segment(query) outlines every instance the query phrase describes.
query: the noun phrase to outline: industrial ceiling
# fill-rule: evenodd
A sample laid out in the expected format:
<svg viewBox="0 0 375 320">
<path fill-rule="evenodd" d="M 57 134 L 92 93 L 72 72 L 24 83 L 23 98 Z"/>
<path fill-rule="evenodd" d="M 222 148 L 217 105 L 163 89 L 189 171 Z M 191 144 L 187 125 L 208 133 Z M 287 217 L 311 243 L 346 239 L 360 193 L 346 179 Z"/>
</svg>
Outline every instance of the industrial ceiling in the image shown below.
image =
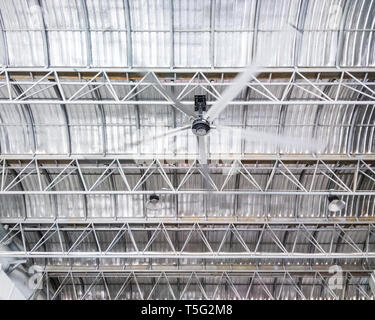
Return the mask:
<svg viewBox="0 0 375 320">
<path fill-rule="evenodd" d="M 375 0 L 324 0 L 147 0 L 0 0 L 0 263 L 9 266 L 0 273 L 10 286 L 15 283 L 20 297 L 54 299 L 373 299 L 375 294 L 375 72 Z M 215 126 L 229 126 L 232 131 L 213 130 L 206 137 L 208 179 L 199 160 L 196 138 L 190 129 L 171 136 L 164 135 L 171 130 L 189 125 L 190 115 L 175 107 L 175 101 L 194 113 L 194 95 L 206 95 L 208 109 L 218 101 L 237 75 L 263 54 L 270 57 L 214 122 Z M 30 276 L 30 266 L 40 273 L 43 290 L 28 290 L 19 283 L 19 274 Z M 280 135 L 295 139 L 324 141 L 314 151 L 309 144 L 292 143 L 287 146 L 277 142 Z M 330 212 L 328 197 L 334 195 L 345 202 L 345 209 Z M 274 141 L 264 142 L 243 136 L 247 129 L 262 137 L 275 137 Z M 150 196 L 156 194 L 159 199 L 158 209 L 150 208 Z M 332 274 L 340 275 L 340 280 L 332 287 Z"/>
</svg>

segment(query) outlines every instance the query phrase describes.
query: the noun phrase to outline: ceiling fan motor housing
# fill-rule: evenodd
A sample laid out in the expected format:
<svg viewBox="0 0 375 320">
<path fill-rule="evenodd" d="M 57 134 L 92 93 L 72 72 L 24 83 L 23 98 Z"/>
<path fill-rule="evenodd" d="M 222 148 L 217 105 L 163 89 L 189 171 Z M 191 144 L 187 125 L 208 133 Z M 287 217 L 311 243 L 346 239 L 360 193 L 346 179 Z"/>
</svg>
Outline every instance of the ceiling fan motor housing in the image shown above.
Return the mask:
<svg viewBox="0 0 375 320">
<path fill-rule="evenodd" d="M 195 135 L 199 136 L 203 136 L 207 135 L 210 129 L 210 125 L 208 121 L 204 119 L 199 118 L 199 119 L 194 120 L 192 124 L 192 130 Z"/>
<path fill-rule="evenodd" d="M 149 200 L 151 203 L 155 203 L 159 202 L 160 198 L 157 194 L 151 194 L 149 198 Z"/>
</svg>

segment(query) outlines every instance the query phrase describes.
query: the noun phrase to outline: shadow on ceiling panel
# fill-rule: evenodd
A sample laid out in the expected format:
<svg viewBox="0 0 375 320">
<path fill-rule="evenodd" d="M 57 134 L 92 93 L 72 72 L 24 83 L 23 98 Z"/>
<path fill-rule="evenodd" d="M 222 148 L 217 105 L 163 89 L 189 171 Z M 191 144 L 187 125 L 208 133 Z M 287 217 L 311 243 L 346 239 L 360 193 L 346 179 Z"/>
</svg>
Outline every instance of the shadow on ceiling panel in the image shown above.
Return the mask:
<svg viewBox="0 0 375 320">
<path fill-rule="evenodd" d="M 305 18 L 303 17 L 305 21 L 301 28 L 304 29 L 303 34 L 301 34 L 299 58 L 298 63 L 299 66 L 334 66 L 336 62 L 336 58 L 338 47 L 339 33 L 341 22 L 344 17 L 345 0 L 323 1 L 315 0 L 313 1 L 308 1 L 308 5 Z"/>
<path fill-rule="evenodd" d="M 375 40 L 374 36 L 375 28 L 375 2 L 372 0 L 359 0 L 361 1 L 356 1 L 349 6 L 344 26 L 343 41 L 340 64 L 344 66 L 375 66 L 375 61 L 374 53 L 375 47 Z"/>
<path fill-rule="evenodd" d="M 35 126 L 34 128 L 37 142 L 37 154 L 69 154 L 69 129 L 66 122 L 64 111 L 60 105 L 31 105 L 30 108 L 32 112 Z"/>
<path fill-rule="evenodd" d="M 97 154 L 105 152 L 105 149 L 103 137 L 103 122 L 102 113 L 99 106 L 87 105 L 67 105 L 66 108 L 70 124 L 70 128 L 72 151 L 73 154 L 95 153 Z"/>
<path fill-rule="evenodd" d="M 30 115 L 24 105 L 0 105 L 0 152 L 3 154 L 24 154 L 33 153 L 35 149 L 33 138 L 32 122 L 31 121 Z M 4 86 L 0 91 L 3 95 L 6 89 Z"/>
<path fill-rule="evenodd" d="M 0 217 L 3 218 L 21 218 L 25 217 L 25 204 L 24 197 L 21 195 L 1 195 L 0 198 Z"/>
</svg>

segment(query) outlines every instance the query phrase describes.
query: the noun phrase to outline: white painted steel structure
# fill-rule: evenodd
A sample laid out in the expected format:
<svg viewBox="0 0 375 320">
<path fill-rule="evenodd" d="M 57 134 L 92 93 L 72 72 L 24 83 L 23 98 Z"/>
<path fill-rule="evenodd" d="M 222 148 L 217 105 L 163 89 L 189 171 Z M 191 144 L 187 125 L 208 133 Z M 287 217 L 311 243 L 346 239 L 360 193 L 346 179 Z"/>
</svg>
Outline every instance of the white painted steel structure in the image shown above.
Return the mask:
<svg viewBox="0 0 375 320">
<path fill-rule="evenodd" d="M 0 240 L 0 261 L 16 261 L 3 277 L 10 280 L 13 270 L 25 270 L 32 265 L 40 266 L 44 297 L 54 299 L 375 299 L 371 276 L 375 264 L 375 0 L 281 0 L 115 0 L 107 1 L 85 0 L 0 0 L 0 221 L 5 231 Z M 255 130 L 262 134 L 323 141 L 321 149 L 312 152 L 309 147 L 289 146 L 247 140 L 243 135 L 212 129 L 207 137 L 208 171 L 199 164 L 196 138 L 189 130 L 172 137 L 154 139 L 170 130 L 189 124 L 194 116 L 194 95 L 206 94 L 208 108 L 220 98 L 235 76 L 254 61 L 255 57 L 269 51 L 272 43 L 275 49 L 270 60 L 218 117 L 212 125 Z M 346 202 L 345 210 L 335 213 L 329 212 L 327 196 L 333 194 Z M 342 269 L 342 288 L 332 289 L 330 266 Z M 147 208 L 148 196 L 154 193 L 160 195 L 162 205 L 158 212 Z M 35 290 L 30 298 L 40 297 Z"/>
</svg>

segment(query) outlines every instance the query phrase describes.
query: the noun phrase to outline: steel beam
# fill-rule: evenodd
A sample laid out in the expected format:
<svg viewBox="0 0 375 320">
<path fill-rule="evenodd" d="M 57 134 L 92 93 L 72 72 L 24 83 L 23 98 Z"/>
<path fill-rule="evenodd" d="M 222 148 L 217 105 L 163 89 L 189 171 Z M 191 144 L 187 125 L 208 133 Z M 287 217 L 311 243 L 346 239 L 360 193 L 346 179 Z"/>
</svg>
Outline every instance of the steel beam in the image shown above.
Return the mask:
<svg viewBox="0 0 375 320">
<path fill-rule="evenodd" d="M 119 67 L 104 67 L 106 68 L 92 67 L 88 68 L 86 67 L 72 66 L 47 68 L 35 67 L 21 67 L 9 66 L 5 68 L 10 72 L 27 73 L 33 72 L 34 73 L 44 73 L 50 70 L 55 70 L 58 72 L 71 73 L 69 74 L 79 73 L 86 74 L 102 72 L 103 70 L 112 74 L 117 73 L 124 75 L 124 73 L 143 73 L 146 69 L 139 67 L 133 67 L 129 68 Z M 287 67 L 260 67 L 259 69 L 260 73 L 271 73 L 273 74 L 278 73 L 283 74 L 284 79 L 286 73 L 292 73 L 296 70 L 306 73 L 320 73 L 322 74 L 327 73 L 336 74 L 345 71 L 356 73 L 371 72 L 375 72 L 375 66 L 343 67 Z M 191 74 L 198 71 L 211 74 L 218 74 L 223 73 L 234 74 L 243 71 L 246 67 L 233 67 L 229 68 L 225 67 L 216 67 L 215 69 L 209 68 L 184 68 L 176 67 L 172 68 L 168 67 L 148 67 L 147 69 L 154 72 L 167 74 L 174 73 L 180 74 L 183 73 Z M 137 32 L 137 30 L 132 30 L 133 32 Z M 192 32 L 192 30 L 188 30 L 188 32 Z M 128 30 L 121 30 L 125 32 Z"/>
<path fill-rule="evenodd" d="M 223 265 L 219 265 L 197 266 L 198 267 L 186 266 L 170 266 L 166 265 L 146 266 L 138 265 L 140 266 L 118 266 L 114 265 L 97 267 L 95 266 L 90 267 L 84 266 L 46 266 L 38 265 L 37 268 L 41 272 L 46 272 L 52 276 L 60 275 L 66 273 L 70 273 L 82 276 L 89 274 L 94 274 L 99 272 L 108 275 L 124 276 L 130 273 L 134 273 L 146 276 L 156 276 L 162 272 L 184 276 L 194 272 L 198 275 L 206 276 L 213 276 L 224 273 L 233 276 L 244 276 L 251 275 L 255 273 L 272 276 L 279 276 L 287 273 L 301 276 L 306 275 L 310 276 L 317 272 L 323 275 L 333 274 L 328 266 L 285 266 L 275 265 L 257 266 L 238 264 L 227 264 Z M 357 275 L 366 276 L 372 275 L 373 270 L 368 268 L 362 268 L 356 265 L 346 265 L 342 267 L 342 271 Z"/>
<path fill-rule="evenodd" d="M 2 162 L 0 194 L 23 194 L 44 195 L 53 194 L 76 194 L 93 195 L 100 194 L 123 195 L 150 194 L 156 192 L 160 194 L 197 194 L 206 193 L 213 194 L 264 195 L 284 195 L 323 196 L 334 194 L 341 196 L 375 196 L 375 191 L 373 187 L 375 179 L 374 161 L 354 159 L 341 162 L 330 162 L 317 158 L 312 161 L 308 160 L 291 162 L 279 159 L 259 162 L 258 157 L 251 160 L 236 160 L 224 163 L 211 163 L 208 167 L 214 186 L 214 190 L 205 190 L 199 185 L 186 187 L 186 182 L 192 175 L 204 178 L 197 160 L 190 164 L 175 162 L 169 163 L 155 159 L 138 164 L 125 163 L 116 158 L 93 162 L 89 160 L 81 160 L 77 158 L 66 161 L 55 159 L 54 163 L 36 158 L 26 161 L 15 161 L 11 158 L 2 158 L 0 162 Z M 126 190 L 111 190 L 107 188 L 98 188 L 109 175 L 122 179 L 127 186 Z M 58 188 L 60 184 L 65 178 L 69 179 L 73 177 L 79 177 L 83 184 L 82 190 L 69 190 Z M 156 190 L 145 190 L 141 187 L 151 177 L 157 178 L 167 186 Z M 242 179 L 250 184 L 233 189 L 228 187 L 228 181 L 233 178 L 234 173 L 240 174 Z M 36 179 L 39 183 L 38 187 L 20 188 L 24 179 Z M 41 177 L 51 172 L 56 176 L 48 186 L 42 183 Z M 289 188 L 282 189 L 274 187 L 272 183 L 276 178 L 278 182 L 284 180 L 290 184 Z M 326 180 L 330 182 L 318 188 L 314 182 L 317 178 Z M 174 187 L 170 178 L 170 174 L 176 174 L 178 182 L 178 187 Z M 268 173 L 271 173 L 267 182 L 258 179 Z M 92 175 L 96 178 L 89 185 L 86 178 Z M 134 184 L 130 186 L 127 177 L 132 177 Z M 302 173 L 310 179 L 299 180 Z M 357 188 L 360 175 L 362 179 L 361 188 Z M 366 186 L 362 181 L 367 181 Z"/>
<path fill-rule="evenodd" d="M 170 156 L 163 154 L 148 154 L 144 153 L 134 154 L 122 154 L 76 154 L 72 155 L 60 154 L 37 154 L 33 155 L 27 154 L 0 154 L 0 160 L 10 160 L 19 162 L 20 161 L 45 160 L 53 162 L 60 162 L 75 160 L 85 160 L 89 162 L 98 162 L 107 161 L 111 162 L 113 159 L 124 160 L 133 160 L 140 164 L 144 161 L 158 159 L 161 161 L 173 164 L 184 163 L 185 160 L 194 161 L 197 157 L 193 154 L 189 154 L 181 156 L 177 155 Z M 236 157 L 231 154 L 220 154 L 210 153 L 210 157 L 211 163 L 219 168 L 222 166 L 228 166 L 227 161 L 231 164 L 234 160 L 255 163 L 258 161 L 277 161 L 275 160 L 298 162 L 302 161 L 311 162 L 311 161 L 315 162 L 319 160 L 334 162 L 354 163 L 359 160 L 374 162 L 375 160 L 375 154 L 281 154 L 277 155 L 273 154 L 255 154 L 245 153 Z M 219 164 L 219 160 L 224 163 Z"/>
<path fill-rule="evenodd" d="M 18 72 L 14 69 L 5 68 L 4 71 L 17 81 L 9 82 L 9 77 L 0 77 L 0 85 L 14 86 L 19 85 L 23 87 L 25 92 L 16 96 L 0 97 L 0 103 L 5 104 L 17 104 L 21 101 L 26 104 L 49 104 L 90 105 L 101 104 L 134 105 L 136 100 L 136 105 L 170 105 L 172 100 L 163 94 L 154 100 L 149 100 L 144 98 L 135 100 L 139 93 L 154 88 L 155 83 L 140 77 L 140 73 L 123 70 L 119 73 L 110 69 L 94 72 L 93 69 L 64 73 L 55 68 L 31 71 L 31 77 L 23 72 Z M 232 101 L 230 105 L 297 105 L 302 107 L 306 105 L 350 105 L 357 106 L 375 104 L 375 95 L 372 87 L 375 80 L 375 70 L 365 68 L 355 69 L 335 69 L 331 71 L 322 71 L 317 74 L 315 69 L 296 69 L 292 72 L 285 70 L 279 70 L 265 69 L 258 78 L 249 80 L 248 88 L 260 94 L 263 98 L 249 99 L 239 99 Z M 154 71 L 149 72 L 155 78 L 161 93 L 166 92 L 165 87 L 172 86 L 179 88 L 189 86 L 203 88 L 214 99 L 209 99 L 208 105 L 212 105 L 220 97 L 216 94 L 220 88 L 230 85 L 230 81 L 220 81 L 234 76 L 231 72 L 236 73 L 240 70 L 231 69 L 226 71 L 218 70 L 208 72 L 200 70 L 186 71 L 165 71 L 161 74 Z M 64 96 L 59 99 L 54 97 L 40 99 L 37 94 L 49 88 L 51 80 L 59 83 L 62 88 L 69 86 L 70 92 L 74 85 L 74 90 L 69 98 Z M 361 99 L 340 98 L 323 92 L 323 88 L 328 92 L 336 90 L 327 90 L 345 86 L 347 92 L 360 93 Z M 108 98 L 92 97 L 87 97 L 88 85 L 94 81 L 98 87 L 94 90 L 103 90 L 110 87 L 110 94 Z M 283 86 L 294 92 L 296 97 L 278 97 L 272 92 L 274 86 Z M 114 93 L 119 92 L 125 88 L 129 89 L 134 85 L 140 88 L 137 93 L 121 97 Z M 194 105 L 194 101 L 185 99 L 174 101 L 183 108 Z M 199 72 L 204 78 L 211 81 L 201 82 L 195 76 Z M 361 85 L 366 89 L 361 92 L 356 88 Z M 30 91 L 37 85 L 41 87 L 36 91 Z M 308 98 L 298 98 L 303 93 Z M 205 87 L 213 88 L 213 92 L 209 90 Z M 272 79 L 283 80 L 285 81 L 272 81 Z M 102 79 L 97 77 L 102 74 Z M 332 81 L 333 77 L 338 81 Z M 170 81 L 172 79 L 180 81 Z"/>
<path fill-rule="evenodd" d="M 324 225 L 307 225 L 301 224 L 289 226 L 284 224 L 278 225 L 271 225 L 266 222 L 262 225 L 242 224 L 202 224 L 198 223 L 181 225 L 158 223 L 143 225 L 127 223 L 120 224 L 98 225 L 92 223 L 76 225 L 55 223 L 31 225 L 20 222 L 8 228 L 7 234 L 0 239 L 0 244 L 5 244 L 16 237 L 24 239 L 37 236 L 39 240 L 33 244 L 29 242 L 29 246 L 15 251 L 0 251 L 0 257 L 17 258 L 56 258 L 67 259 L 86 258 L 109 259 L 115 258 L 138 259 L 201 259 L 205 260 L 238 259 L 248 260 L 269 259 L 279 260 L 324 259 L 366 259 L 370 261 L 375 259 L 374 244 L 374 225 L 342 225 L 338 224 Z M 321 234 L 324 240 L 324 235 L 338 233 L 342 244 L 337 252 L 328 249 L 330 243 L 317 237 L 316 234 Z M 76 234 L 74 243 L 67 247 L 63 245 L 61 238 L 57 234 Z M 115 245 L 123 244 L 125 234 L 132 240 L 132 249 L 126 246 L 126 250 L 114 250 Z M 243 237 L 257 233 L 262 230 L 260 243 L 245 241 Z M 369 244 L 366 248 L 361 244 L 351 240 L 361 237 L 362 233 L 369 234 Z M 91 247 L 97 250 L 89 251 L 80 249 L 81 243 L 91 243 Z M 279 237 L 286 233 L 294 244 L 287 242 L 281 243 Z M 191 243 L 200 243 L 198 251 L 189 251 Z M 160 246 L 152 246 L 156 241 L 160 241 L 161 236 L 163 240 L 164 249 L 160 251 Z M 104 233 L 110 237 L 108 242 L 102 243 L 100 235 Z M 218 240 L 212 240 L 209 234 L 218 234 Z M 176 239 L 184 239 L 177 248 Z M 229 244 L 235 240 L 239 245 L 235 247 Z M 61 249 L 56 251 L 56 240 Z M 311 246 L 313 250 L 306 250 Z"/>
<path fill-rule="evenodd" d="M 286 105 L 284 104 L 301 106 L 322 105 L 334 105 L 338 106 L 347 105 L 357 106 L 364 105 L 370 105 L 374 104 L 375 100 L 361 100 L 363 101 L 351 100 L 325 101 L 324 104 L 318 100 L 295 100 L 284 102 L 286 101 L 266 101 L 262 100 L 246 101 L 241 101 L 237 100 L 231 102 L 229 105 L 241 106 L 246 105 L 252 106 L 257 105 Z M 99 104 L 106 105 L 134 105 L 135 101 L 130 101 L 100 100 L 102 101 L 94 100 L 76 100 L 68 101 L 49 99 L 24 99 L 25 103 L 29 104 L 46 105 L 60 105 L 61 103 L 71 105 L 95 105 Z M 138 100 L 136 104 L 140 106 L 147 105 L 171 105 L 172 102 L 160 100 Z M 9 105 L 20 104 L 19 100 L 0 99 L 0 104 Z M 194 101 L 184 101 L 180 104 L 188 106 L 194 106 Z M 206 105 L 213 105 L 214 101 L 208 101 Z"/>
<path fill-rule="evenodd" d="M 71 292 L 70 288 L 75 286 L 75 281 L 80 277 L 85 278 L 85 286 L 75 298 L 83 300 L 87 298 L 115 300 L 122 299 L 178 299 L 182 300 L 194 298 L 199 299 L 258 299 L 263 300 L 278 299 L 336 299 L 361 299 L 372 300 L 374 297 L 365 281 L 368 277 L 368 273 L 360 274 L 349 272 L 342 272 L 342 279 L 348 283 L 344 292 L 342 288 L 333 288 L 329 281 L 331 274 L 314 271 L 304 276 L 310 281 L 306 283 L 298 283 L 299 273 L 287 271 L 276 273 L 249 272 L 245 273 L 220 271 L 206 273 L 197 271 L 178 272 L 158 271 L 149 272 L 127 271 L 116 273 L 110 273 L 99 271 L 88 273 L 63 272 L 58 273 L 53 272 L 46 272 L 46 278 L 55 280 L 61 285 L 51 293 L 52 299 L 62 299 Z M 274 280 L 278 280 L 277 289 L 280 291 L 277 298 L 270 290 Z"/>
<path fill-rule="evenodd" d="M 174 224 L 183 225 L 195 223 L 204 224 L 236 224 L 240 225 L 242 224 L 263 225 L 267 223 L 270 225 L 282 225 L 293 226 L 301 224 L 308 225 L 319 225 L 328 226 L 336 224 L 345 225 L 367 225 L 375 223 L 375 217 L 361 217 L 357 218 L 353 217 L 348 217 L 300 218 L 284 218 L 270 217 L 264 218 L 233 216 L 229 217 L 220 217 L 216 216 L 202 217 L 182 217 L 177 216 L 173 217 L 145 217 L 141 218 L 133 217 L 128 217 L 124 218 L 120 217 L 105 218 L 97 217 L 98 218 L 86 217 L 81 218 L 73 217 L 41 217 L 37 218 L 33 217 L 1 217 L 0 222 L 3 224 L 9 224 L 13 225 L 18 223 L 29 224 L 52 224 L 50 223 L 67 224 L 71 223 L 75 224 L 90 223 L 97 225 L 132 223 L 146 225 L 153 224 L 161 222 L 167 224 Z"/>
</svg>

